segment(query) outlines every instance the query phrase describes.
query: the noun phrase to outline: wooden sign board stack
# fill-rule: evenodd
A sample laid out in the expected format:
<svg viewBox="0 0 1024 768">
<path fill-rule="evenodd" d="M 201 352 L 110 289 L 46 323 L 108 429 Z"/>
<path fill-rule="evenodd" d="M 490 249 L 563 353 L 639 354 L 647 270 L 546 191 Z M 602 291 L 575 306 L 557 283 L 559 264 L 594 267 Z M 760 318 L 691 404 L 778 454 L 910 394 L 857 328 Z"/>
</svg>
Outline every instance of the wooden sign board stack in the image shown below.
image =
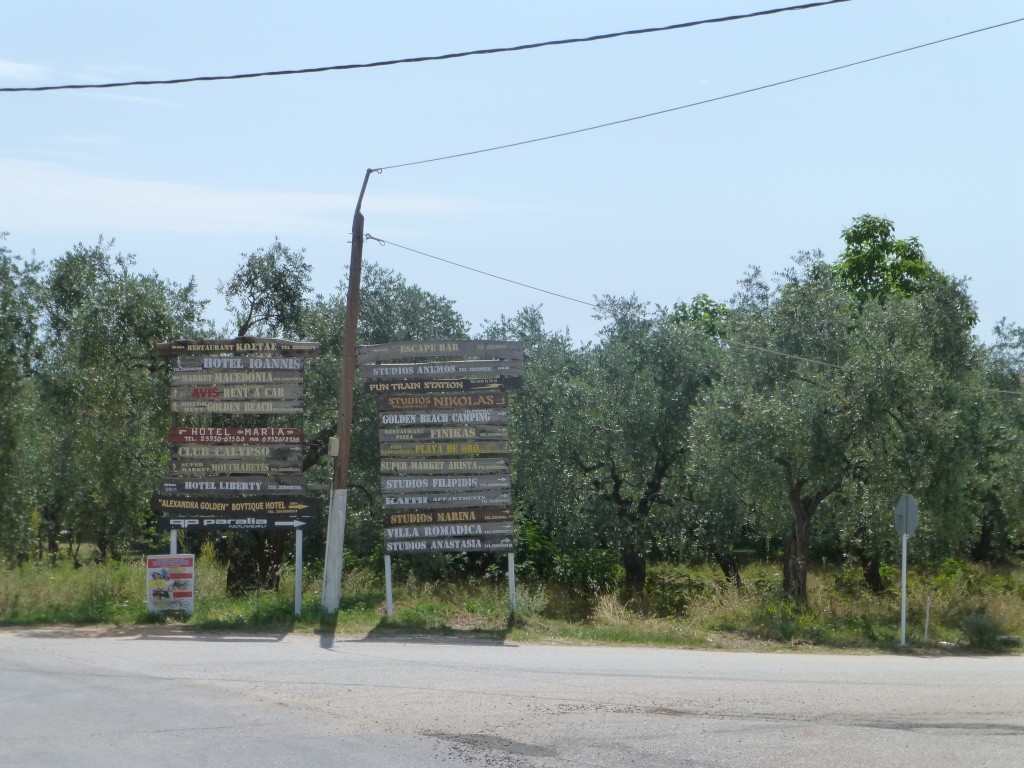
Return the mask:
<svg viewBox="0 0 1024 768">
<path fill-rule="evenodd" d="M 301 469 L 303 438 L 301 420 L 304 404 L 304 372 L 306 361 L 320 352 L 318 343 L 246 337 L 237 339 L 181 340 L 157 345 L 157 354 L 173 359 L 171 408 L 174 422 L 167 436 L 171 450 L 170 475 L 164 479 L 152 502 L 161 530 L 189 529 L 238 530 L 297 530 L 314 522 L 314 510 Z M 256 426 L 177 426 L 181 414 L 197 414 L 200 421 L 210 415 L 222 422 L 245 416 L 244 424 L 267 417 L 274 422 Z M 276 423 L 299 420 L 299 425 Z"/>
<path fill-rule="evenodd" d="M 523 345 L 518 342 L 471 340 L 404 342 L 360 347 L 357 352 L 365 391 L 377 396 L 385 552 L 389 555 L 452 552 L 512 553 L 514 547 L 513 524 L 508 457 L 508 390 L 516 388 L 522 377 Z"/>
</svg>

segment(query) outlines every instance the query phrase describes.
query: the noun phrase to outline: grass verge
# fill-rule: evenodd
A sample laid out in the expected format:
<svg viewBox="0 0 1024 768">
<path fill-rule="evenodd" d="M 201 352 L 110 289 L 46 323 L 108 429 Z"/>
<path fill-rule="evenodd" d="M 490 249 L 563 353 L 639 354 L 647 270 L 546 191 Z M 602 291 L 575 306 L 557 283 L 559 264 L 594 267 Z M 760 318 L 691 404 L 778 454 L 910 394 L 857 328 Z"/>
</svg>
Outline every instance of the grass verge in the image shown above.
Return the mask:
<svg viewBox="0 0 1024 768">
<path fill-rule="evenodd" d="M 294 573 L 284 573 L 278 590 L 228 595 L 225 569 L 213 557 L 197 558 L 195 614 L 149 616 L 145 599 L 146 573 L 143 560 L 73 567 L 69 564 L 0 569 L 0 626 L 177 624 L 203 631 L 329 632 L 339 636 L 374 637 L 430 636 L 495 642 L 512 641 L 646 645 L 668 647 L 771 650 L 816 649 L 879 651 L 899 650 L 900 605 L 897 574 L 887 573 L 882 593 L 870 592 L 855 571 L 827 568 L 810 574 L 808 607 L 796 605 L 782 597 L 778 570 L 766 565 L 749 566 L 742 574 L 743 587 L 736 589 L 711 568 L 652 567 L 645 600 L 624 602 L 616 592 L 584 593 L 557 585 L 521 584 L 517 590 L 517 612 L 510 617 L 504 581 L 481 578 L 449 583 L 424 583 L 411 578 L 395 586 L 394 616 L 385 617 L 383 576 L 368 569 L 350 568 L 346 570 L 341 608 L 335 616 L 324 616 L 320 609 L 319 575 L 307 570 L 300 614 L 294 611 Z M 914 572 L 910 581 L 907 627 L 909 650 L 943 652 L 1014 652 L 1006 638 L 1024 634 L 1024 567 L 992 569 L 952 560 L 928 571 Z"/>
</svg>

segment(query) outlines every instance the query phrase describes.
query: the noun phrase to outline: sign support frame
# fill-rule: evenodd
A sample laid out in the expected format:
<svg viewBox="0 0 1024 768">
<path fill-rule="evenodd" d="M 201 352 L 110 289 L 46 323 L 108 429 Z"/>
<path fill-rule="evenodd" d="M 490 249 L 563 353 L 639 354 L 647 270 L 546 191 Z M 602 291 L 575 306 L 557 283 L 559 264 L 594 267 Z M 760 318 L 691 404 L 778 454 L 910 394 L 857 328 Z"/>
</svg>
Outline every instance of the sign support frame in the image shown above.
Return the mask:
<svg viewBox="0 0 1024 768">
<path fill-rule="evenodd" d="M 515 568 L 515 556 L 513 551 L 508 554 L 508 584 L 509 594 L 508 598 L 510 615 L 514 616 L 516 612 L 516 591 Z"/>
<path fill-rule="evenodd" d="M 918 522 L 918 503 L 911 494 L 905 493 L 900 498 L 896 507 L 895 524 L 897 531 L 901 537 L 901 607 L 900 630 L 900 648 L 906 647 L 907 582 L 908 539 L 916 529 Z"/>
<path fill-rule="evenodd" d="M 297 618 L 301 616 L 302 608 L 303 574 L 303 530 L 300 528 L 295 528 L 295 575 L 294 598 L 294 614 Z"/>
<path fill-rule="evenodd" d="M 900 637 L 900 647 L 906 647 L 906 627 L 907 605 L 907 564 L 908 544 L 909 534 L 904 533 L 901 537 L 902 542 L 901 593 L 901 614 Z"/>
<path fill-rule="evenodd" d="M 394 609 L 392 585 L 392 571 L 391 556 L 385 553 L 384 557 L 386 596 L 386 614 L 388 618 L 392 618 L 394 614 Z"/>
</svg>

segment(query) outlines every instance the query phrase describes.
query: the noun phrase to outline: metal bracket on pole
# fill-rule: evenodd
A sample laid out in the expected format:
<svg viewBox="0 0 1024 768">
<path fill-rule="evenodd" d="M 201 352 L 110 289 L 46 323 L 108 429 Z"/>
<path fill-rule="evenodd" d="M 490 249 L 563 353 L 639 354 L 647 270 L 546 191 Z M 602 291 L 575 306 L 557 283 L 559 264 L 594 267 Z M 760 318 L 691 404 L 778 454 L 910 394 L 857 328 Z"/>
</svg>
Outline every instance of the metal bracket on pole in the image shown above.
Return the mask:
<svg viewBox="0 0 1024 768">
<path fill-rule="evenodd" d="M 346 318 L 341 374 L 339 388 L 339 409 L 337 431 L 339 449 L 335 464 L 327 532 L 322 599 L 322 609 L 329 614 L 337 613 L 340 604 L 345 522 L 347 511 L 347 492 L 356 361 L 356 349 L 364 224 L 361 206 L 372 169 L 367 169 L 353 216 L 351 251 L 348 279 Z"/>
</svg>

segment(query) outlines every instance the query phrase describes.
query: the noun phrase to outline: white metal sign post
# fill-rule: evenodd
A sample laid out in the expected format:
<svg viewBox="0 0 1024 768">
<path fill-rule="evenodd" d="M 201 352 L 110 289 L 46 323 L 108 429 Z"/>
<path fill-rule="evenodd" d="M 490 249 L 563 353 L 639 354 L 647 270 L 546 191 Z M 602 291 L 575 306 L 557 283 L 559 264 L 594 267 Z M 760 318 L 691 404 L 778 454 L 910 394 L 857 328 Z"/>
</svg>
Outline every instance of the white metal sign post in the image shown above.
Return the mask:
<svg viewBox="0 0 1024 768">
<path fill-rule="evenodd" d="M 900 498 L 896 507 L 895 526 L 902 539 L 901 597 L 901 613 L 900 646 L 905 648 L 906 644 L 907 581 L 907 561 L 908 539 L 915 532 L 918 522 L 918 504 L 911 494 L 903 494 Z"/>
</svg>

